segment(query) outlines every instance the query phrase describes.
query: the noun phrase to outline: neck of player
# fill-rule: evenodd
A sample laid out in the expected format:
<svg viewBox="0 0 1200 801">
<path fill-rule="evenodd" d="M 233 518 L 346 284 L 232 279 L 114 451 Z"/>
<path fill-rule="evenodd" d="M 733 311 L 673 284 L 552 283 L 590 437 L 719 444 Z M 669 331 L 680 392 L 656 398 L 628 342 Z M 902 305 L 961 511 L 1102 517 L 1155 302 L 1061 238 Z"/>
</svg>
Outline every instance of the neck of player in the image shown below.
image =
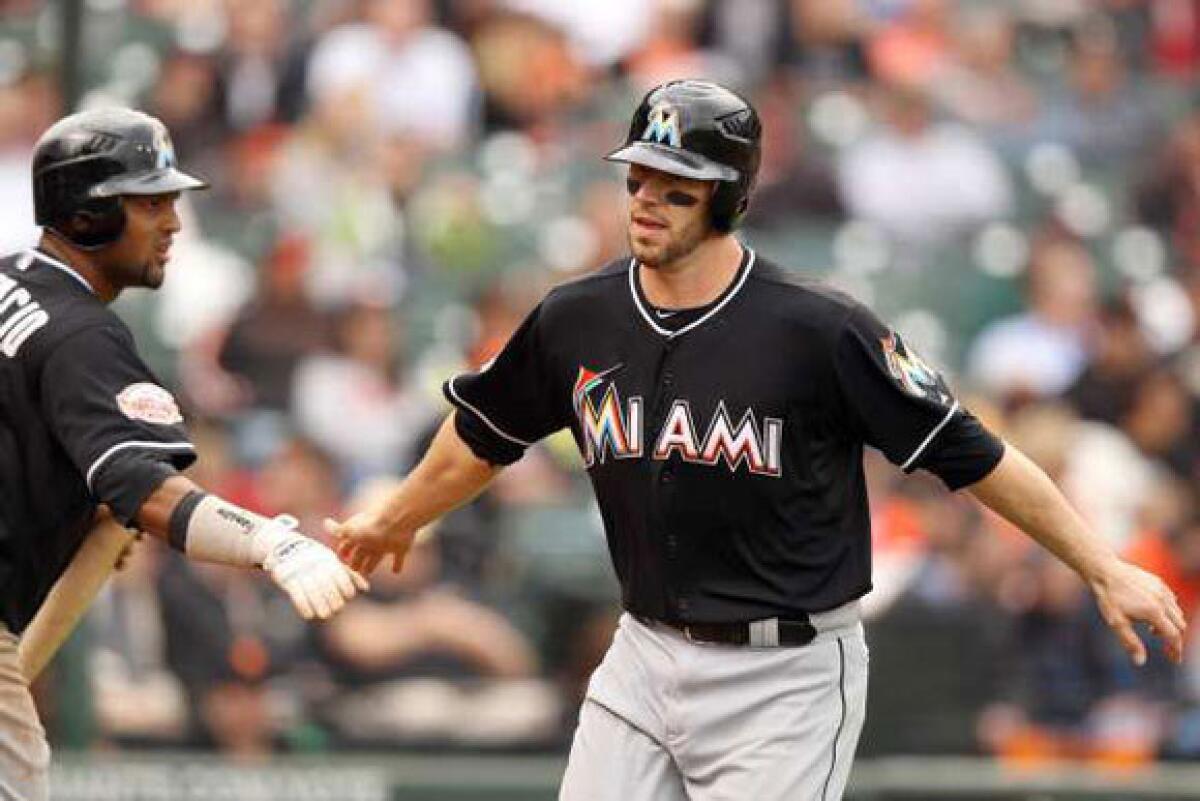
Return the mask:
<svg viewBox="0 0 1200 801">
<path fill-rule="evenodd" d="M 96 255 L 91 252 L 72 247 L 50 233 L 44 233 L 39 241 L 38 248 L 43 252 L 64 263 L 80 275 L 91 287 L 100 300 L 106 304 L 112 302 L 120 291 L 108 278 Z"/>
<path fill-rule="evenodd" d="M 658 308 L 683 309 L 700 307 L 715 301 L 731 284 L 737 275 L 743 258 L 743 247 L 733 235 L 725 234 L 707 238 L 690 252 L 668 263 L 661 264 L 653 269 L 639 264 L 639 278 L 643 292 L 650 303 Z"/>
</svg>

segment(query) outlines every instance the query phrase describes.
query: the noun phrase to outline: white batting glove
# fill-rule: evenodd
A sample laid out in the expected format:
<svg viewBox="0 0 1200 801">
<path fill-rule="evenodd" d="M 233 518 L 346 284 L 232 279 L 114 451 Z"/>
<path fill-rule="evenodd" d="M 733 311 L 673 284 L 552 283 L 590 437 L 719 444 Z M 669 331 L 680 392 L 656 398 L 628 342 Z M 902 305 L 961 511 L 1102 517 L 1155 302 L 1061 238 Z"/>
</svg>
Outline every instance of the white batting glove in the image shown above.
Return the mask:
<svg viewBox="0 0 1200 801">
<path fill-rule="evenodd" d="M 360 591 L 365 591 L 369 586 L 363 577 L 343 564 L 329 547 L 295 530 L 296 520 L 288 516 L 281 516 L 267 523 L 258 533 L 270 546 L 262 562 L 263 568 L 288 595 L 300 615 L 306 620 L 330 618 Z"/>
</svg>

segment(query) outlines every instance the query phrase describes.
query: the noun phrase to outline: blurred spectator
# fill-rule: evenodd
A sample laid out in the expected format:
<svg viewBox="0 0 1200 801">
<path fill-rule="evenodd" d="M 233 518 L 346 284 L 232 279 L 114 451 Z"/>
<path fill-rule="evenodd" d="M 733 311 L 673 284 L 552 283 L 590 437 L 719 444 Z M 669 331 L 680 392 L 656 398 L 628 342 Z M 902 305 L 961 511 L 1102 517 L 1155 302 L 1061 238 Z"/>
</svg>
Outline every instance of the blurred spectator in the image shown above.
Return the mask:
<svg viewBox="0 0 1200 801">
<path fill-rule="evenodd" d="M 1096 420 L 1117 426 L 1128 410 L 1137 386 L 1153 365 L 1154 355 L 1142 330 L 1135 310 L 1126 298 L 1122 296 L 1104 304 L 1098 314 L 1091 359 L 1067 392 L 1066 397 L 1084 419 Z"/>
<path fill-rule="evenodd" d="M 337 306 L 362 291 L 374 291 L 398 297 L 402 280 L 399 266 L 388 261 L 399 231 L 398 218 L 383 169 L 385 133 L 375 85 L 384 67 L 369 60 L 372 51 L 359 37 L 373 40 L 381 35 L 369 26 L 353 26 L 333 31 L 317 46 L 308 80 L 310 111 L 279 149 L 269 180 L 273 207 L 284 228 L 304 230 L 311 240 L 315 257 L 304 279 L 312 302 L 323 308 Z M 396 80 L 395 87 L 406 87 L 409 82 Z M 427 87 L 436 87 L 439 81 L 431 79 Z M 323 53 L 321 48 L 330 43 L 331 50 Z M 382 0 L 377 0 L 376 7 L 388 5 Z M 436 110 L 430 109 L 431 119 L 436 119 Z"/>
<path fill-rule="evenodd" d="M 739 72 L 747 83 L 758 85 L 767 81 L 777 68 L 792 58 L 795 45 L 792 39 L 791 3 L 787 0 L 744 0 L 736 3 L 703 3 L 700 41 L 704 46 L 729 55 L 738 65 Z"/>
<path fill-rule="evenodd" d="M 321 350 L 329 340 L 325 319 L 313 308 L 304 291 L 304 276 L 309 267 L 309 244 L 297 235 L 281 238 L 263 265 L 260 274 L 260 293 L 239 312 L 222 339 L 214 341 L 215 365 L 208 361 L 209 369 L 197 375 L 190 395 L 203 399 L 213 411 L 227 412 L 247 406 L 278 411 L 287 411 L 291 400 L 293 373 L 297 365 L 309 354 Z M 213 371 L 212 366 L 227 371 L 228 375 Z"/>
<path fill-rule="evenodd" d="M 840 220 L 845 214 L 842 198 L 832 168 L 807 148 L 806 133 L 796 110 L 802 105 L 793 84 L 779 82 L 769 87 L 757 100 L 756 106 L 763 121 L 763 152 L 757 186 L 745 223 L 752 229 L 778 229 L 791 227 L 815 219 Z"/>
<path fill-rule="evenodd" d="M 285 434 L 258 470 L 253 490 L 258 508 L 269 514 L 288 514 L 296 518 L 301 530 L 319 536 L 326 518 L 337 516 L 343 505 L 338 471 L 330 456 L 314 443 L 300 436 Z"/>
<path fill-rule="evenodd" d="M 1136 209 L 1141 220 L 1164 233 L 1185 265 L 1190 268 L 1200 268 L 1200 109 L 1196 109 L 1175 126 L 1165 147 L 1161 150 L 1148 173 L 1140 178 L 1134 189 Z"/>
<path fill-rule="evenodd" d="M 611 0 L 599 3 L 565 3 L 558 0 L 501 0 L 506 8 L 538 17 L 552 27 L 565 33 L 577 58 L 591 69 L 604 70 L 620 62 L 642 43 L 649 31 L 656 2 L 652 0 Z"/>
<path fill-rule="evenodd" d="M 891 548 L 908 547 L 913 558 L 904 588 L 895 601 L 869 623 L 873 664 L 905 678 L 903 682 L 885 682 L 874 688 L 865 743 L 868 750 L 914 754 L 939 753 L 971 739 L 976 716 L 993 696 L 999 680 L 997 658 L 1005 632 L 993 599 L 1004 558 L 1003 543 L 984 526 L 979 506 L 964 498 L 944 495 L 935 478 L 916 476 L 902 480 L 897 495 L 905 509 L 892 508 L 889 522 L 895 526 L 903 515 L 906 532 L 891 531 Z M 897 537 L 912 538 L 907 546 L 900 546 Z"/>
<path fill-rule="evenodd" d="M 796 43 L 795 59 L 802 74 L 817 81 L 852 82 L 867 75 L 866 51 L 863 42 L 869 23 L 864 5 L 854 0 L 790 0 L 792 27 L 792 37 Z"/>
<path fill-rule="evenodd" d="M 1020 131 L 1030 123 L 1037 109 L 1038 100 L 1033 88 L 1016 66 L 1014 53 L 1015 25 L 1006 9 L 990 5 L 977 8 L 963 8 L 959 11 L 954 39 L 955 53 L 936 69 L 930 80 L 930 92 L 939 105 L 960 121 L 977 127 L 989 142 L 1003 151 L 1011 148 Z"/>
<path fill-rule="evenodd" d="M 980 735 L 986 746 L 1003 758 L 1021 762 L 1104 757 L 1107 748 L 1120 749 L 1124 758 L 1144 760 L 1153 754 L 1160 733 L 1155 729 L 1152 711 L 1133 697 L 1119 698 L 1118 667 L 1122 658 L 1080 580 L 1067 566 L 1033 553 L 1027 566 L 1028 599 L 1017 615 L 1001 675 L 1007 684 L 1002 696 L 1008 700 L 990 707 L 980 721 Z M 1108 738 L 1106 711 L 1133 716 L 1139 724 L 1129 720 L 1118 738 Z"/>
<path fill-rule="evenodd" d="M 1164 368 L 1146 374 L 1136 385 L 1128 408 L 1121 421 L 1122 427 L 1138 447 L 1147 457 L 1157 461 L 1185 480 L 1195 480 L 1200 477 L 1197 468 L 1200 455 L 1200 440 L 1197 436 L 1194 404 L 1179 378 Z"/>
<path fill-rule="evenodd" d="M 485 131 L 512 129 L 521 130 L 539 140 L 544 140 L 555 133 L 559 115 L 583 97 L 588 88 L 584 69 L 562 32 L 536 17 L 512 13 L 502 13 L 490 17 L 475 32 L 472 45 L 478 65 L 480 84 L 484 94 L 483 123 Z M 530 80 L 529 75 L 538 75 L 538 80 Z"/>
<path fill-rule="evenodd" d="M 874 76 L 883 83 L 908 87 L 927 87 L 937 72 L 945 67 L 951 56 L 952 35 L 950 30 L 954 7 L 950 0 L 905 0 L 895 5 L 899 11 L 895 19 L 883 21 L 879 29 L 870 39 L 868 47 L 868 58 Z"/>
<path fill-rule="evenodd" d="M 842 194 L 853 216 L 877 225 L 903 244 L 922 246 L 943 242 L 1010 213 L 1013 201 L 1011 182 L 1000 161 L 974 133 L 959 125 L 934 121 L 928 98 L 922 90 L 893 86 L 881 91 L 882 127 L 868 138 L 844 151 L 837 169 Z"/>
<path fill-rule="evenodd" d="M 1140 453 L 1135 443 L 1121 430 L 1102 423 L 1079 420 L 1066 405 L 1054 402 L 1028 404 L 1013 415 L 1009 421 L 1008 436 L 1056 481 L 1087 523 L 1104 536 L 1115 550 L 1125 548 L 1139 529 L 1145 510 L 1145 504 L 1158 478 L 1158 472 L 1152 462 Z"/>
<path fill-rule="evenodd" d="M 201 175 L 224 175 L 221 147 L 229 130 L 218 114 L 217 83 L 217 70 L 212 58 L 206 55 L 177 50 L 169 53 L 164 59 L 157 78 L 146 99 L 147 110 L 162 120 L 172 132 L 179 131 L 179 136 L 173 136 L 178 158 L 194 165 Z"/>
<path fill-rule="evenodd" d="M 625 69 L 638 89 L 648 89 L 671 79 L 704 76 L 732 84 L 740 83 L 736 64 L 720 51 L 703 49 L 699 43 L 702 21 L 703 4 L 691 0 L 654 0 L 651 4 L 654 11 L 648 34 L 639 49 L 626 59 Z"/>
<path fill-rule="evenodd" d="M 1162 74 L 1186 81 L 1194 78 L 1200 65 L 1200 12 L 1193 0 L 1151 0 L 1147 4 L 1151 22 L 1151 29 L 1148 43 L 1158 69 Z"/>
<path fill-rule="evenodd" d="M 162 608 L 155 587 L 165 553 L 155 545 L 141 543 L 134 547 L 121 568 L 112 577 L 89 611 L 94 640 L 89 666 L 97 723 L 105 740 L 117 745 L 134 746 L 162 741 L 185 742 L 189 723 L 186 700 L 182 685 L 167 663 Z"/>
<path fill-rule="evenodd" d="M 224 124 L 234 131 L 242 131 L 273 122 L 293 122 L 299 118 L 304 102 L 305 65 L 309 43 L 292 33 L 304 30 L 297 22 L 294 4 L 284 0 L 258 0 L 252 3 L 223 0 L 228 32 L 217 58 L 218 84 L 218 104 Z"/>
<path fill-rule="evenodd" d="M 527 641 L 503 616 L 442 582 L 438 538 L 425 532 L 417 537 L 400 574 L 383 571 L 374 576 L 371 593 L 318 632 L 325 655 L 343 691 L 329 712 L 339 733 L 351 741 L 374 743 L 401 741 L 509 744 L 543 741 L 554 733 L 559 711 L 550 688 L 534 679 L 538 659 Z M 379 492 L 377 486 L 367 486 L 363 493 Z"/>
<path fill-rule="evenodd" d="M 34 225 L 32 192 L 29 177 L 29 161 L 33 146 L 39 133 L 52 123 L 58 102 L 49 76 L 20 71 L 7 76 L 0 72 L 0 213 L 5 221 L 0 239 L 0 245 L 5 253 L 36 244 L 40 228 Z"/>
<path fill-rule="evenodd" d="M 223 168 L 209 190 L 198 195 L 195 201 L 198 212 L 202 216 L 207 237 L 221 242 L 255 265 L 262 262 L 281 233 L 277 210 L 273 207 L 274 195 L 273 180 L 281 150 L 289 135 L 289 129 L 279 125 L 265 125 L 227 138 L 220 154 Z"/>
<path fill-rule="evenodd" d="M 307 80 L 309 94 L 317 104 L 337 90 L 356 85 L 362 93 L 362 100 L 376 115 L 365 122 L 387 132 L 412 131 L 433 146 L 449 149 L 462 145 L 474 126 L 477 85 L 474 66 L 466 45 L 452 33 L 433 25 L 430 0 L 366 0 L 364 22 L 340 27 L 324 35 L 312 52 Z"/>
<path fill-rule="evenodd" d="M 403 378 L 403 343 L 397 340 L 400 327 L 388 307 L 364 302 L 342 309 L 334 326 L 334 351 L 309 357 L 297 367 L 293 386 L 291 407 L 299 430 L 329 453 L 338 463 L 340 473 L 353 481 L 372 475 L 397 473 L 404 455 L 432 412 Z"/>
<path fill-rule="evenodd" d="M 970 348 L 967 360 L 970 376 L 978 385 L 996 396 L 1011 397 L 1026 394 L 1041 397 L 1061 394 L 1077 379 L 1087 363 L 1089 339 L 1096 315 L 1096 269 L 1088 252 L 1080 245 L 1065 239 L 1051 238 L 1035 244 L 1026 275 L 1026 311 L 991 323 L 979 335 Z"/>
<path fill-rule="evenodd" d="M 1088 165 L 1102 168 L 1142 153 L 1157 129 L 1157 121 L 1142 92 L 1131 82 L 1119 51 L 1114 31 L 1106 20 L 1099 17 L 1072 37 L 1066 84 L 1043 104 L 1041 114 L 1033 125 L 1035 140 L 1063 144 Z"/>
<path fill-rule="evenodd" d="M 251 574 L 237 574 L 188 564 L 186 560 L 170 554 L 157 584 L 162 607 L 167 660 L 187 691 L 191 720 L 202 744 L 241 760 L 263 760 L 271 753 L 280 730 L 271 712 L 266 678 L 296 658 L 291 642 L 271 640 L 303 632 L 302 626 L 287 623 L 281 614 L 271 614 L 269 595 L 263 593 L 259 578 Z"/>
</svg>

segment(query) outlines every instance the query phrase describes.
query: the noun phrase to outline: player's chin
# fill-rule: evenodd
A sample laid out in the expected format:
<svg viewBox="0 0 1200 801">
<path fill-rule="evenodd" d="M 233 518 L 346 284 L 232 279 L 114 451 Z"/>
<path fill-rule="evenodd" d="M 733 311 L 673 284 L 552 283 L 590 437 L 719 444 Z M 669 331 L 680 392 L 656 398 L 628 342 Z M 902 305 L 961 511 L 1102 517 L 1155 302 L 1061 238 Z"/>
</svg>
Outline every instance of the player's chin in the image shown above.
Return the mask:
<svg viewBox="0 0 1200 801">
<path fill-rule="evenodd" d="M 164 282 L 165 278 L 165 260 L 161 260 L 156 257 L 146 264 L 146 266 L 142 273 L 142 283 L 144 287 L 152 289 L 160 288 Z"/>
<path fill-rule="evenodd" d="M 655 269 L 661 262 L 666 249 L 662 244 L 656 242 L 652 243 L 631 235 L 630 240 L 631 252 L 641 265 Z"/>
</svg>

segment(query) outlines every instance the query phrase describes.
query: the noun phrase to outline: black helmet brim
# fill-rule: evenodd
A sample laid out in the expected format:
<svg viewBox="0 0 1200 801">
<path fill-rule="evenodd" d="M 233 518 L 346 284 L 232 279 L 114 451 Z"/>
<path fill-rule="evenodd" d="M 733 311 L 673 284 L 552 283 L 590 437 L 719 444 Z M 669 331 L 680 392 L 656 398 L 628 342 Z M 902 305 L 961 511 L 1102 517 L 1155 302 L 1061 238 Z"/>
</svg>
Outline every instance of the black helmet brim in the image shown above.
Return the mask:
<svg viewBox="0 0 1200 801">
<path fill-rule="evenodd" d="M 206 189 L 210 185 L 203 180 L 172 167 L 167 167 L 138 174 L 117 176 L 93 186 L 88 194 L 93 198 L 114 197 L 124 195 L 145 195 L 166 194 L 188 190 Z"/>
<path fill-rule="evenodd" d="M 729 166 L 721 164 L 701 155 L 659 143 L 642 141 L 631 143 L 604 156 L 607 161 L 637 164 L 690 179 L 735 182 L 740 178 L 737 170 Z"/>
</svg>

